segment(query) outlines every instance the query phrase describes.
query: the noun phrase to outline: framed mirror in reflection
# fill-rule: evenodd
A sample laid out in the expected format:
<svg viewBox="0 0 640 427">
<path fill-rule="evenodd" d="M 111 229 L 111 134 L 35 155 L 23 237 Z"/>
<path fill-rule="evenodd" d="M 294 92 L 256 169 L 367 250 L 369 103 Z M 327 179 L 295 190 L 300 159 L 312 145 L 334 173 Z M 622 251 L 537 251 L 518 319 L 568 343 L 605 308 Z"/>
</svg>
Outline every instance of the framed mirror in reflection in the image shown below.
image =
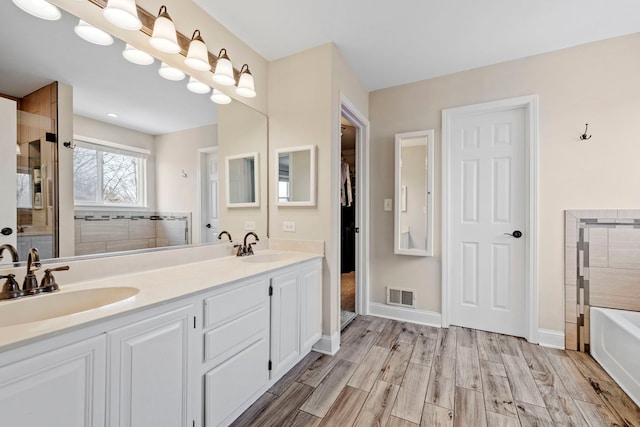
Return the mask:
<svg viewBox="0 0 640 427">
<path fill-rule="evenodd" d="M 168 81 L 159 76 L 160 60 L 148 66 L 131 64 L 122 57 L 126 43 L 116 39 L 111 46 L 97 46 L 78 38 L 73 31 L 79 19 L 65 12 L 58 22 L 43 21 L 23 12 L 11 2 L 0 2 L 0 81 L 0 147 L 1 193 L 4 205 L 0 212 L 0 229 L 12 229 L 11 235 L 0 235 L 0 244 L 8 243 L 18 247 L 22 259 L 28 247 L 38 247 L 44 258 L 101 255 L 133 250 L 152 250 L 170 246 L 220 242 L 207 227 L 220 216 L 219 229 L 243 231 L 241 214 L 225 210 L 226 201 L 217 190 L 226 179 L 224 158 L 211 153 L 215 147 L 225 156 L 243 152 L 267 153 L 267 117 L 237 100 L 226 106 L 217 106 L 206 96 L 187 91 L 187 78 L 181 81 Z M 266 237 L 267 211 L 260 209 L 254 213 L 257 233 Z M 266 191 L 266 180 L 255 190 Z M 235 146 L 238 140 L 247 141 L 239 148 Z"/>
<path fill-rule="evenodd" d="M 416 132 L 400 133 L 395 135 L 395 192 L 394 225 L 394 253 L 401 255 L 424 256 L 433 256 L 433 168 L 434 130 L 427 130 Z"/>
<path fill-rule="evenodd" d="M 258 153 L 248 153 L 226 157 L 226 165 L 225 169 L 226 173 L 227 191 L 227 207 L 259 207 L 259 195 L 258 191 L 259 185 Z"/>
<path fill-rule="evenodd" d="M 292 147 L 276 150 L 276 160 L 275 164 L 278 165 L 275 178 L 277 185 L 277 192 L 278 196 L 277 201 L 277 206 L 316 206 L 316 148 L 313 144 L 308 146 Z"/>
</svg>

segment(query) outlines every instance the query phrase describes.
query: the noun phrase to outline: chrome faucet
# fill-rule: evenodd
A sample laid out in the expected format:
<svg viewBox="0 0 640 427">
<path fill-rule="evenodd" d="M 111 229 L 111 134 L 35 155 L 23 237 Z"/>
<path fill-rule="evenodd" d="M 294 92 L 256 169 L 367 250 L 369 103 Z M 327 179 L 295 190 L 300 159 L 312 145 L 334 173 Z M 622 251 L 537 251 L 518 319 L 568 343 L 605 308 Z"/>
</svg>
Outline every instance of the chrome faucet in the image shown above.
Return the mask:
<svg viewBox="0 0 640 427">
<path fill-rule="evenodd" d="M 244 247 L 245 255 L 252 255 L 254 254 L 253 249 L 253 245 L 254 245 L 260 240 L 255 232 L 249 232 L 245 235 L 244 240 Z M 254 241 L 254 242 L 247 245 L 247 239 L 249 236 L 253 236 L 255 240 Z"/>
<path fill-rule="evenodd" d="M 223 235 L 226 235 L 228 237 L 228 241 L 231 243 L 233 242 L 230 233 L 226 231 L 219 232 L 218 239 L 221 240 Z"/>
<path fill-rule="evenodd" d="M 3 258 L 3 253 L 5 250 L 9 252 L 10 253 L 12 258 L 12 262 L 15 263 L 19 262 L 19 257 L 16 248 L 9 244 L 2 244 L 4 245 L 0 245 L 0 260 L 4 259 Z"/>
<path fill-rule="evenodd" d="M 41 268 L 39 252 L 36 248 L 31 248 L 28 253 L 27 260 L 27 273 L 24 279 L 22 290 L 24 291 L 25 295 L 31 295 L 39 293 L 43 291 L 42 288 L 39 288 L 37 278 L 33 272 Z"/>
</svg>

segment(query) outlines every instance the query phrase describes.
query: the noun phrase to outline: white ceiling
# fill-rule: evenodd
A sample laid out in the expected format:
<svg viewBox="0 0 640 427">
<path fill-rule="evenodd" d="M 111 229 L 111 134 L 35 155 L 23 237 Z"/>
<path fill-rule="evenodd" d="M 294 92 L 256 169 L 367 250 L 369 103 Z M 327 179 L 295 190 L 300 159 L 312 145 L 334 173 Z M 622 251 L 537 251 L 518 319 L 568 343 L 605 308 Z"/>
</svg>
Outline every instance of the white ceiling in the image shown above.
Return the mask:
<svg viewBox="0 0 640 427">
<path fill-rule="evenodd" d="M 45 21 L 24 13 L 9 0 L 0 0 L 0 93 L 20 98 L 54 81 L 59 81 L 73 86 L 74 113 L 108 123 L 154 135 L 161 134 L 217 123 L 217 109 L 208 96 L 191 93 L 186 88 L 187 80 L 173 83 L 160 77 L 157 72 L 160 65 L 157 61 L 148 67 L 131 64 L 120 55 L 125 45 L 119 40 L 107 47 L 90 44 L 76 36 L 73 29 L 79 20 L 64 12 L 61 21 Z M 120 116 L 116 119 L 108 117 L 106 113 L 115 113 Z"/>
<path fill-rule="evenodd" d="M 345 0 L 247 0 L 239 1 L 217 0 L 193 0 L 212 16 L 265 58 L 271 61 L 328 42 L 334 42 L 353 70 L 370 91 L 520 58 L 640 31 L 640 0 Z"/>
</svg>

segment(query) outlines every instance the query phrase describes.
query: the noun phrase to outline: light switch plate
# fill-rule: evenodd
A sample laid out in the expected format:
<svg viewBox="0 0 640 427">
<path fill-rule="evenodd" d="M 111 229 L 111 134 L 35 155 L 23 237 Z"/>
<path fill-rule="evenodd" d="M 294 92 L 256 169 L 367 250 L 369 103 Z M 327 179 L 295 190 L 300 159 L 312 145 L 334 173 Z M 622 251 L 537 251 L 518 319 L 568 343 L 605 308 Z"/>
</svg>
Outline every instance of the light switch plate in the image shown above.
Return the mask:
<svg viewBox="0 0 640 427">
<path fill-rule="evenodd" d="M 392 199 L 384 199 L 384 211 L 392 211 Z"/>
<path fill-rule="evenodd" d="M 283 221 L 282 226 L 282 230 L 285 232 L 295 232 L 296 228 L 296 226 L 295 222 L 291 221 Z"/>
<path fill-rule="evenodd" d="M 247 231 L 255 231 L 256 229 L 256 222 L 254 221 L 245 221 L 244 224 L 244 229 Z"/>
</svg>

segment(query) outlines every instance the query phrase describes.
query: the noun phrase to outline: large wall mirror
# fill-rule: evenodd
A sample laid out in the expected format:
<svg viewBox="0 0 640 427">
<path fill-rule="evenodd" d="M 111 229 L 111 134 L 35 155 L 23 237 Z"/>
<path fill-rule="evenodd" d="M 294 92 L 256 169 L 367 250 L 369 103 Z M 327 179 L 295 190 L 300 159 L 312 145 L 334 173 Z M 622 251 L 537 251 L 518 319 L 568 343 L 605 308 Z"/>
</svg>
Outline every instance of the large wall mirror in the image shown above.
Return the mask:
<svg viewBox="0 0 640 427">
<path fill-rule="evenodd" d="M 394 230 L 394 253 L 402 255 L 425 256 L 433 256 L 433 176 L 434 130 L 428 130 L 415 132 L 401 133 L 395 135 L 395 189 Z"/>
<path fill-rule="evenodd" d="M 279 206 L 316 206 L 316 148 L 313 144 L 308 146 L 292 147 L 275 150 L 275 164 L 277 167 L 275 179 L 278 195 L 276 204 Z"/>
<path fill-rule="evenodd" d="M 125 43 L 118 39 L 106 47 L 85 42 L 73 32 L 79 18 L 65 12 L 59 21 L 45 21 L 24 13 L 9 0 L 0 3 L 0 96 L 14 100 L 18 111 L 9 112 L 17 117 L 17 142 L 3 126 L 0 142 L 11 145 L 11 156 L 1 155 L 3 210 L 18 212 L 15 216 L 0 217 L 0 228 L 12 228 L 11 236 L 0 236 L 0 243 L 10 243 L 18 247 L 22 262 L 28 247 L 39 247 L 43 258 L 67 257 L 85 255 L 95 256 L 133 250 L 149 250 L 178 245 L 218 243 L 217 233 L 228 229 L 236 240 L 246 233 L 246 219 L 250 218 L 253 231 L 266 238 L 268 217 L 266 203 L 251 210 L 226 209 L 225 184 L 225 157 L 250 152 L 255 152 L 256 200 L 267 200 L 266 166 L 256 163 L 267 159 L 267 116 L 235 100 L 229 105 L 215 105 L 207 94 L 197 94 L 187 90 L 188 76 L 182 81 L 168 81 L 158 74 L 161 63 L 157 58 L 152 65 L 136 65 L 123 59 Z"/>
</svg>

